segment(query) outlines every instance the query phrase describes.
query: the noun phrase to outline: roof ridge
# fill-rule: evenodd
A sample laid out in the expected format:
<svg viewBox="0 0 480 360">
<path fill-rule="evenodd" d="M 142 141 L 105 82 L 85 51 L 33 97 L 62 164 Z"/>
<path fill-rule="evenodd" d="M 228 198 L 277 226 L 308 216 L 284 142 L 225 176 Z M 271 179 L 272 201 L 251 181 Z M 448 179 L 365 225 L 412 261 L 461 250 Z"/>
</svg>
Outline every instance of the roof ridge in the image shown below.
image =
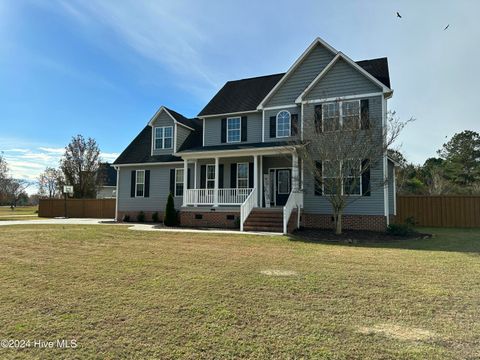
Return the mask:
<svg viewBox="0 0 480 360">
<path fill-rule="evenodd" d="M 257 76 L 253 77 L 240 79 L 232 80 L 227 81 L 227 83 L 241 81 L 257 79 L 262 78 L 276 76 L 284 75 L 286 73 L 284 72 L 280 73 L 278 73 L 266 75 Z"/>
</svg>

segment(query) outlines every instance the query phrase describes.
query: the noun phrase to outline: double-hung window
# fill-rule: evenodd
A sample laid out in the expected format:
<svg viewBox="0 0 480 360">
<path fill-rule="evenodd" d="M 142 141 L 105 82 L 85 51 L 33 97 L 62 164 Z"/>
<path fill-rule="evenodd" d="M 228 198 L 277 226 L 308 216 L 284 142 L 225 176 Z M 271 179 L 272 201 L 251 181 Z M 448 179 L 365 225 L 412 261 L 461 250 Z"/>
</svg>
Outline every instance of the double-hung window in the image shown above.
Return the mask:
<svg viewBox="0 0 480 360">
<path fill-rule="evenodd" d="M 154 132 L 155 136 L 154 141 L 154 148 L 155 150 L 160 149 L 171 149 L 173 144 L 173 129 L 172 125 L 167 127 L 155 127 Z"/>
<path fill-rule="evenodd" d="M 137 170 L 136 173 L 136 188 L 135 186 L 136 192 L 136 197 L 142 197 L 144 196 L 145 186 L 145 171 L 143 170 Z"/>
<path fill-rule="evenodd" d="M 352 159 L 353 160 L 335 161 L 323 161 L 322 167 L 323 187 L 323 194 L 328 195 L 332 195 L 340 193 L 342 195 L 361 195 L 362 184 L 361 181 L 361 161 Z"/>
<path fill-rule="evenodd" d="M 362 165 L 360 160 L 348 160 L 342 161 L 342 165 L 343 177 L 344 180 L 343 185 L 343 194 L 350 195 L 362 195 L 361 190 L 362 186 L 361 181 Z"/>
<path fill-rule="evenodd" d="M 276 128 L 276 137 L 278 138 L 285 137 L 289 137 L 291 134 L 291 116 L 289 112 L 285 110 L 281 110 L 277 115 Z"/>
<path fill-rule="evenodd" d="M 208 164 L 206 167 L 206 185 L 207 189 L 214 189 L 215 185 L 215 165 L 211 164 Z"/>
<path fill-rule="evenodd" d="M 237 163 L 237 188 L 248 188 L 249 168 L 249 164 L 247 163 Z"/>
<path fill-rule="evenodd" d="M 346 130 L 354 130 L 360 128 L 360 100 L 354 100 L 350 101 L 340 101 L 322 104 L 322 117 L 323 131 L 327 132 L 331 131 Z"/>
<path fill-rule="evenodd" d="M 241 118 L 239 117 L 235 117 L 231 118 L 227 118 L 227 142 L 229 143 L 236 142 L 240 142 L 241 140 Z"/>
<path fill-rule="evenodd" d="M 178 168 L 176 169 L 175 170 L 175 196 L 183 196 L 184 188 L 184 169 Z"/>
<path fill-rule="evenodd" d="M 323 131 L 325 132 L 332 131 L 336 131 L 340 129 L 340 119 L 339 102 L 334 102 L 332 103 L 327 103 L 322 105 L 322 115 Z"/>
<path fill-rule="evenodd" d="M 342 128 L 346 130 L 355 130 L 360 128 L 360 100 L 355 100 L 353 101 L 346 101 L 342 102 Z"/>
</svg>

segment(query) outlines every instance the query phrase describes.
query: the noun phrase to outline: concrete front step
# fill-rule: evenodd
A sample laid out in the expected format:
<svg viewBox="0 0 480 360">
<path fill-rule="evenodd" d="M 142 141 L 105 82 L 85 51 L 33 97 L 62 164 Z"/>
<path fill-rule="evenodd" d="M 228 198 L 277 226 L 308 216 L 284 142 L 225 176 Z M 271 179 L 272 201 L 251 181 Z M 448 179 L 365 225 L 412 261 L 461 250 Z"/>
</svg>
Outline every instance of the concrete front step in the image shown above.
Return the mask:
<svg viewBox="0 0 480 360">
<path fill-rule="evenodd" d="M 280 233 L 283 232 L 283 228 L 281 225 L 280 227 L 274 226 L 250 226 L 244 225 L 244 231 L 248 231 L 265 232 L 276 232 Z"/>
<path fill-rule="evenodd" d="M 253 209 L 246 221 L 244 225 L 244 230 L 247 231 L 283 232 L 283 213 L 282 208 L 271 208 L 269 209 Z"/>
</svg>

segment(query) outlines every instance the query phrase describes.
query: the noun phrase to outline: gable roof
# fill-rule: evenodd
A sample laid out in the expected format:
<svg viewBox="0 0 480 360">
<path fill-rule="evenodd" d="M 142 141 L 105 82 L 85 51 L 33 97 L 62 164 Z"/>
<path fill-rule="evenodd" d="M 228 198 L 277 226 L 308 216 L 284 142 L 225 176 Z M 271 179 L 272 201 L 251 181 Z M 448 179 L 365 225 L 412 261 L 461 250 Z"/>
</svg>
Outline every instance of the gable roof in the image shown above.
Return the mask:
<svg viewBox="0 0 480 360">
<path fill-rule="evenodd" d="M 224 114 L 230 114 L 240 112 L 244 112 L 255 111 L 262 100 L 266 95 L 280 80 L 286 73 L 280 73 L 278 74 L 263 76 L 227 82 L 224 86 L 205 107 L 198 116 L 210 116 Z M 355 63 L 369 73 L 386 87 L 390 88 L 390 82 L 387 58 L 381 58 L 359 61 Z"/>
<path fill-rule="evenodd" d="M 116 170 L 107 162 L 103 163 L 100 163 L 97 172 L 97 177 L 100 177 L 100 182 L 101 186 L 116 186 L 116 182 L 117 174 Z"/>
<path fill-rule="evenodd" d="M 337 61 L 341 59 L 343 60 L 357 70 L 362 74 L 368 79 L 381 88 L 383 93 L 390 93 L 393 91 L 391 89 L 367 71 L 357 63 L 353 61 L 347 56 L 341 52 L 338 52 L 336 56 L 332 60 L 314 79 L 306 88 L 297 98 L 295 102 L 300 103 L 303 99 L 305 95 L 309 93 L 322 78 L 333 68 Z M 367 61 L 363 61 L 364 65 L 372 69 L 378 70 L 379 66 L 372 65 Z M 386 68 L 388 76 L 388 63 Z M 377 62 L 377 60 L 374 61 Z M 389 78 L 388 81 L 389 84 Z"/>
<path fill-rule="evenodd" d="M 203 116 L 215 114 L 223 114 L 247 111 L 254 111 L 261 100 L 265 97 L 284 75 L 284 73 L 262 76 L 227 82 L 201 111 L 198 116 Z"/>
<path fill-rule="evenodd" d="M 152 126 L 155 120 L 161 113 L 161 112 L 165 112 L 174 122 L 191 130 L 194 130 L 194 124 L 191 120 L 176 112 L 164 106 L 161 106 L 149 121 L 148 125 Z"/>
</svg>

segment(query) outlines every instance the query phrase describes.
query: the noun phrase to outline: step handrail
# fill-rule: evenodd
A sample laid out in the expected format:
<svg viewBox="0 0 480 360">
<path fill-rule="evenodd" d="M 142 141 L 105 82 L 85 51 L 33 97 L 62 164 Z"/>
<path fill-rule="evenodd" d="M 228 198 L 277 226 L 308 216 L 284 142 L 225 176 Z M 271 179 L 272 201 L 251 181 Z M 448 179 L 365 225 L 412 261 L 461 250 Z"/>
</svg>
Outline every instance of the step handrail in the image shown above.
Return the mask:
<svg viewBox="0 0 480 360">
<path fill-rule="evenodd" d="M 298 190 L 296 191 L 291 191 L 291 192 L 285 205 L 283 208 L 283 233 L 285 236 L 288 232 L 288 224 L 290 217 L 292 213 L 295 208 L 297 209 L 297 217 L 296 228 L 299 228 L 300 218 L 300 210 L 303 205 L 303 193 Z"/>
<path fill-rule="evenodd" d="M 246 220 L 257 203 L 257 188 L 253 188 L 252 190 L 240 207 L 240 231 L 243 232 L 244 230 L 244 224 Z"/>
</svg>

